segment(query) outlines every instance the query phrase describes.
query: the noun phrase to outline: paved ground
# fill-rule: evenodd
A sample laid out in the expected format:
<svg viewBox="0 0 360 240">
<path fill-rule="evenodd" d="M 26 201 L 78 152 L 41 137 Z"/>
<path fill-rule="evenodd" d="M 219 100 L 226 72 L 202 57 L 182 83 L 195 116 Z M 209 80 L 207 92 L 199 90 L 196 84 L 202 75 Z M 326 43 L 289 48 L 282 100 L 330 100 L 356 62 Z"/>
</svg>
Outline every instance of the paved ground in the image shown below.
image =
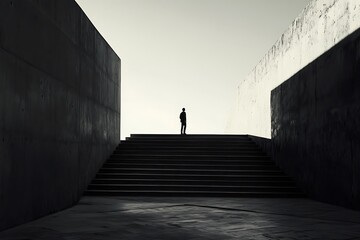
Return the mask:
<svg viewBox="0 0 360 240">
<path fill-rule="evenodd" d="M 163 240 L 191 240 L 200 239 L 221 240 L 226 239 L 257 240 L 282 239 L 280 240 L 297 239 L 305 240 L 314 239 L 328 240 L 333 239 L 360 239 L 360 212 L 353 211 L 346 209 L 305 199 L 253 199 L 245 198 L 241 199 L 227 198 L 159 198 L 125 197 L 84 197 L 77 206 L 32 222 L 0 233 L 0 240 L 41 240 L 45 239 L 58 240 L 142 240 L 146 239 Z"/>
</svg>

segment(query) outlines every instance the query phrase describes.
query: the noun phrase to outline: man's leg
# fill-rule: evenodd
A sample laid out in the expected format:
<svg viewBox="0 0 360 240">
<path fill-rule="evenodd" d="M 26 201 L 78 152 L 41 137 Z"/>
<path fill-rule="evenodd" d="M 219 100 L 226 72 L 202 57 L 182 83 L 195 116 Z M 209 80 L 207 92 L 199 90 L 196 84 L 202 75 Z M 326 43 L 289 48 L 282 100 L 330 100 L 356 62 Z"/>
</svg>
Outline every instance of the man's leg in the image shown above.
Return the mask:
<svg viewBox="0 0 360 240">
<path fill-rule="evenodd" d="M 184 129 L 183 134 L 186 134 L 186 122 L 184 125 Z"/>
<path fill-rule="evenodd" d="M 181 124 L 181 136 L 183 133 L 183 126 L 184 126 L 182 122 Z"/>
</svg>

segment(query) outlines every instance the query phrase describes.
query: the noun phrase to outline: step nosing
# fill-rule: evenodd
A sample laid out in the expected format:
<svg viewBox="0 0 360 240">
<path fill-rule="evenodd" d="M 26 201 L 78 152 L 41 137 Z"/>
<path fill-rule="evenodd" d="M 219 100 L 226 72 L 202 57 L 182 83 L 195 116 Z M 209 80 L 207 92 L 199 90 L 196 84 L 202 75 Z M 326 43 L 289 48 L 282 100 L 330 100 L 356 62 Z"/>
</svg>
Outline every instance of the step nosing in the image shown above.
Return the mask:
<svg viewBox="0 0 360 240">
<path fill-rule="evenodd" d="M 104 186 L 104 187 L 109 186 L 113 186 L 136 187 L 223 187 L 246 188 L 270 188 L 289 189 L 297 189 L 297 187 L 295 186 L 264 186 L 260 185 L 254 186 L 249 186 L 243 185 L 245 186 L 229 185 L 188 185 L 170 184 L 166 185 L 152 184 L 90 184 L 90 186 Z"/>
</svg>

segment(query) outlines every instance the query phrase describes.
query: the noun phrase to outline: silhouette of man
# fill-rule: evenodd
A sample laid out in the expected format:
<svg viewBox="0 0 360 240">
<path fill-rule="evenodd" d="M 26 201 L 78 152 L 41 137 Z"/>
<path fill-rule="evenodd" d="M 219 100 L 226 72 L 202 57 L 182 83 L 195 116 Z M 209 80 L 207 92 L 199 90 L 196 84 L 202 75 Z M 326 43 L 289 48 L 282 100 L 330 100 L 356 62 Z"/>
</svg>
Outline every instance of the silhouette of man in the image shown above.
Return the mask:
<svg viewBox="0 0 360 240">
<path fill-rule="evenodd" d="M 182 108 L 182 112 L 180 113 L 181 129 L 181 135 L 184 135 L 182 134 L 186 135 L 186 115 L 185 108 Z"/>
</svg>

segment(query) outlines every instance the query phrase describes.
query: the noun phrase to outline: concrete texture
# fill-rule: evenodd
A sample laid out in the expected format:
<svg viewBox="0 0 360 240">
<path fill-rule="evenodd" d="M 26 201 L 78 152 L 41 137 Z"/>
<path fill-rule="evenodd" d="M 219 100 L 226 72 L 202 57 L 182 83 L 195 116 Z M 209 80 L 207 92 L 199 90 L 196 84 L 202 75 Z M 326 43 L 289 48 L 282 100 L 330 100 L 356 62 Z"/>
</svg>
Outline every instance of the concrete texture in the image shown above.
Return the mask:
<svg viewBox="0 0 360 240">
<path fill-rule="evenodd" d="M 1 0 L 0 5 L 0 175 L 0 229 L 4 229 L 70 206 L 77 202 L 88 184 L 99 168 L 120 141 L 120 59 L 101 36 L 78 6 L 73 0 Z"/>
<path fill-rule="evenodd" d="M 281 85 L 271 92 L 273 157 L 278 163 L 312 198 L 353 208 L 360 209 L 360 94 L 360 68 L 360 30 L 357 30 Z"/>
<path fill-rule="evenodd" d="M 288 79 L 301 69 L 332 47 L 337 43 L 360 27 L 360 1 L 356 0 L 313 0 L 308 5 L 293 22 L 254 69 L 248 76 L 239 83 L 237 90 L 237 97 L 235 107 L 229 120 L 226 129 L 227 133 L 248 134 L 268 138 L 270 138 L 271 134 L 270 95 L 271 90 Z"/>
<path fill-rule="evenodd" d="M 300 240 L 346 240 L 360 239 L 360 213 L 339 207 L 325 204 L 306 199 L 287 199 L 215 198 L 163 198 L 107 197 L 85 197 L 75 207 L 0 233 L 0 240 L 18 240 L 22 239 L 33 240 L 69 240 L 83 240 L 87 239 L 100 240 L 130 239 L 135 240 L 149 239 L 166 240 L 172 239 L 187 240 L 211 239 L 216 240 L 234 239 L 251 240 L 287 239 Z"/>
</svg>

